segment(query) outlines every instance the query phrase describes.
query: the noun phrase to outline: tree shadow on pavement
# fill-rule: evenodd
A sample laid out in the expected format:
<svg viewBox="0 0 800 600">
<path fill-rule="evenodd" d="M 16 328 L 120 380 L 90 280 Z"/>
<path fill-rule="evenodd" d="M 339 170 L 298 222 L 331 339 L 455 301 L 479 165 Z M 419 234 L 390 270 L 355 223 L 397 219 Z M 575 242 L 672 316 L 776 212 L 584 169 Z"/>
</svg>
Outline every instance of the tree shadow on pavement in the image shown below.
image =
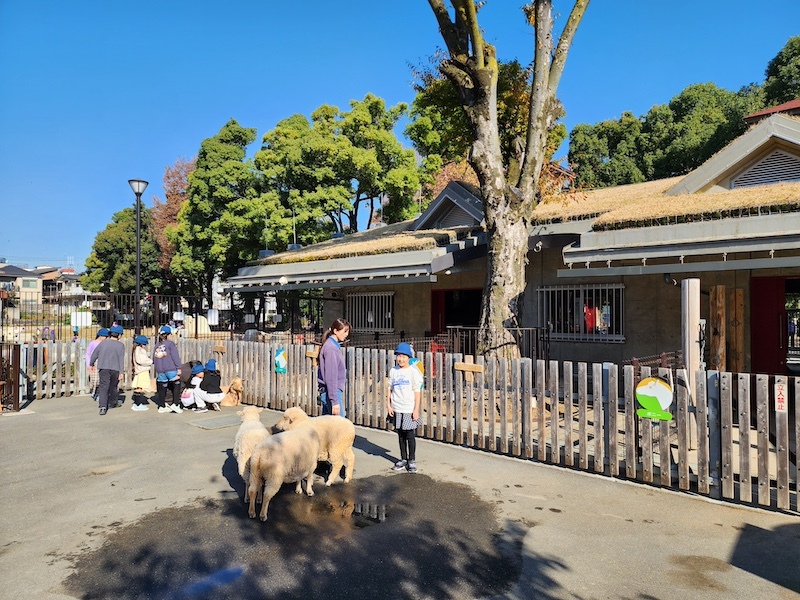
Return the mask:
<svg viewBox="0 0 800 600">
<path fill-rule="evenodd" d="M 267 522 L 248 519 L 245 505 L 238 499 L 201 499 L 188 506 L 160 510 L 110 532 L 103 546 L 95 551 L 64 557 L 72 562 L 72 573 L 63 583 L 68 592 L 84 599 L 180 599 L 345 598 L 355 600 L 382 598 L 476 598 L 498 596 L 519 584 L 528 596 L 545 599 L 563 597 L 549 572 L 566 568 L 547 557 L 526 555 L 524 573 L 522 567 L 522 541 L 529 527 L 522 523 L 498 524 L 492 504 L 480 500 L 468 486 L 434 481 L 423 474 L 393 476 L 376 476 L 330 487 L 318 485 L 314 497 L 294 495 L 294 484 L 286 484 L 270 503 Z"/>
</svg>

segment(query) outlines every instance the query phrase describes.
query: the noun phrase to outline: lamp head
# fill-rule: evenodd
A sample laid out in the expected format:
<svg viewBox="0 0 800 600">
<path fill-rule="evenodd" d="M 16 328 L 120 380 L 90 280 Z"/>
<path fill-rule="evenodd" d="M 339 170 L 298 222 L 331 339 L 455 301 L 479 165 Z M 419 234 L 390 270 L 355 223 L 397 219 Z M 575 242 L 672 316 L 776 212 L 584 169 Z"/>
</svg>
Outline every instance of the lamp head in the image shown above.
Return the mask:
<svg viewBox="0 0 800 600">
<path fill-rule="evenodd" d="M 136 195 L 139 196 L 143 193 L 148 185 L 148 182 L 143 180 L 137 179 L 132 179 L 128 181 L 130 186 Z"/>
</svg>

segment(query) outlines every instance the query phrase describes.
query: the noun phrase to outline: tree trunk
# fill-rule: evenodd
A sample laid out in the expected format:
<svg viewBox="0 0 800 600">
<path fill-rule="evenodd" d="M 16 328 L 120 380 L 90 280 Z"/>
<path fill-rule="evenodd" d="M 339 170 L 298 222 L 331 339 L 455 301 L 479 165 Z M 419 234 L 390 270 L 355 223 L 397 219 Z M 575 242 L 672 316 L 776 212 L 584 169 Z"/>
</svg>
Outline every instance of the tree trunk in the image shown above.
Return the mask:
<svg viewBox="0 0 800 600">
<path fill-rule="evenodd" d="M 518 319 L 523 307 L 523 296 L 526 284 L 525 271 L 525 260 L 520 260 L 527 255 L 528 233 L 527 222 L 518 218 L 512 214 L 508 206 L 502 206 L 498 211 L 491 229 L 487 223 L 488 237 L 488 250 L 485 289 L 481 310 L 481 324 L 478 352 L 485 354 L 508 358 L 516 358 L 520 356 L 519 349 L 512 331 L 520 326 Z"/>
<path fill-rule="evenodd" d="M 497 89 L 498 67 L 495 47 L 486 43 L 477 15 L 483 3 L 476 0 L 450 0 L 453 10 L 452 20 L 444 0 L 428 0 L 439 25 L 439 30 L 447 46 L 448 56 L 438 65 L 441 71 L 455 86 L 473 129 L 473 140 L 469 160 L 480 180 L 488 242 L 487 272 L 481 315 L 478 350 L 482 354 L 515 358 L 520 355 L 513 330 L 520 326 L 528 249 L 528 230 L 531 216 L 538 200 L 538 185 L 544 159 L 547 132 L 557 116 L 556 91 L 572 39 L 590 0 L 576 0 L 555 49 L 553 35 L 552 0 L 534 0 L 522 7 L 528 21 L 535 31 L 534 79 L 532 83 L 527 136 L 520 168 L 506 168 L 500 145 L 497 112 Z"/>
</svg>

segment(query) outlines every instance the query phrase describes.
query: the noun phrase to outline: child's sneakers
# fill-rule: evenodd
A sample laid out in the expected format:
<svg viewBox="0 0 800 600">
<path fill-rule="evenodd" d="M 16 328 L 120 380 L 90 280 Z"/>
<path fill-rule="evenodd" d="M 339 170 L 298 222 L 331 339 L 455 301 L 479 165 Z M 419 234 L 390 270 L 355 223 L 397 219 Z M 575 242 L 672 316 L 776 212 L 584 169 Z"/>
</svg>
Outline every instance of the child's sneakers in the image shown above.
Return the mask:
<svg viewBox="0 0 800 600">
<path fill-rule="evenodd" d="M 393 471 L 399 472 L 400 471 L 406 470 L 408 464 L 406 460 L 401 460 L 396 463 L 395 464 L 391 469 Z"/>
<path fill-rule="evenodd" d="M 179 414 L 183 412 L 182 408 L 176 404 L 171 404 L 173 405 L 169 405 L 171 411 L 176 413 Z"/>
<path fill-rule="evenodd" d="M 412 461 L 408 463 L 407 468 L 408 472 L 411 473 L 415 473 L 417 472 L 417 468 L 416 463 Z"/>
<path fill-rule="evenodd" d="M 160 406 L 157 411 L 159 413 L 168 413 L 172 412 L 172 410 L 169 405 L 163 405 L 165 406 Z"/>
<path fill-rule="evenodd" d="M 198 413 L 204 413 L 209 411 L 207 410 L 209 409 L 205 408 L 196 407 L 192 409 L 193 412 Z"/>
</svg>

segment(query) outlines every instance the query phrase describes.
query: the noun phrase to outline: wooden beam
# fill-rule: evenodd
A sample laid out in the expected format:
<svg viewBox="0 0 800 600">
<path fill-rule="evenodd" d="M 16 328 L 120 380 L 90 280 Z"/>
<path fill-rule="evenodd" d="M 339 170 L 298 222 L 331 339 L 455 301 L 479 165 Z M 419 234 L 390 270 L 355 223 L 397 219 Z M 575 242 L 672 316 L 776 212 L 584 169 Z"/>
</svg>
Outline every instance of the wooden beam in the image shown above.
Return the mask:
<svg viewBox="0 0 800 600">
<path fill-rule="evenodd" d="M 709 313 L 709 326 L 706 333 L 710 343 L 710 369 L 714 370 L 723 371 L 727 371 L 726 348 L 726 328 L 727 324 L 726 311 L 726 289 L 724 285 L 711 286 L 710 292 Z"/>
</svg>

